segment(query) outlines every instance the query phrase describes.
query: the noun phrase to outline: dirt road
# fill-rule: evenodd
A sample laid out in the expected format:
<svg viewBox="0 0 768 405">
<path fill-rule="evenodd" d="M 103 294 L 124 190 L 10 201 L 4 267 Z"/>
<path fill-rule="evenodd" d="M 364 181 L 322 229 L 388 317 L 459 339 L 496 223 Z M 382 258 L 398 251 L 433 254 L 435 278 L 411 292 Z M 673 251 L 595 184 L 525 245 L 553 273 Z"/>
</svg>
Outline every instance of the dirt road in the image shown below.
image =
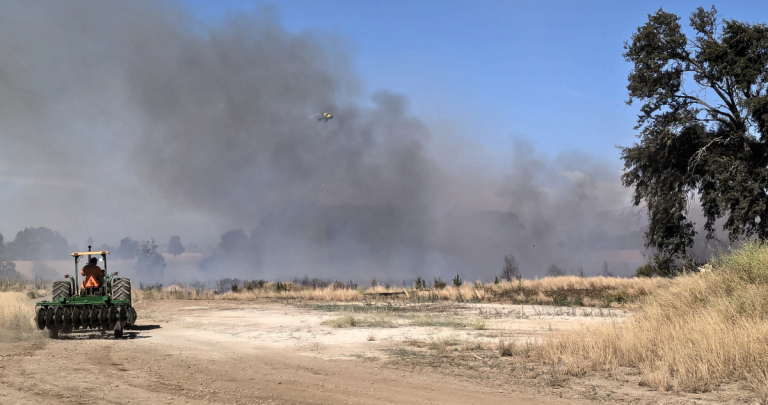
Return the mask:
<svg viewBox="0 0 768 405">
<path fill-rule="evenodd" d="M 18 343 L 0 343 L 0 404 L 210 404 L 514 404 L 529 405 L 566 403 L 552 398 L 536 397 L 500 390 L 431 370 L 402 370 L 389 365 L 379 357 L 400 338 L 407 338 L 408 330 L 394 328 L 383 331 L 377 336 L 359 329 L 338 329 L 320 324 L 329 315 L 280 304 L 245 304 L 212 302 L 164 301 L 140 306 L 140 327 L 121 340 L 94 334 L 78 333 L 60 340 L 40 340 Z"/>
</svg>

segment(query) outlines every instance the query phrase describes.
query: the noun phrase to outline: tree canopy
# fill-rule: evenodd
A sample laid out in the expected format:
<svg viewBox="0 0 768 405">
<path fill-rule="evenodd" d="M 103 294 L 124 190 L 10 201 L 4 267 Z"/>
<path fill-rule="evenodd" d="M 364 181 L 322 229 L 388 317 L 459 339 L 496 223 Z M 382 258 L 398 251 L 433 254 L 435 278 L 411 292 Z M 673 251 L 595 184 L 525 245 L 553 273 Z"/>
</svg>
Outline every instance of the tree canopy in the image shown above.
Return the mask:
<svg viewBox="0 0 768 405">
<path fill-rule="evenodd" d="M 120 259 L 124 259 L 131 260 L 136 258 L 138 247 L 139 249 L 139 242 L 134 240 L 130 237 L 126 237 L 120 240 L 120 244 L 116 250 L 115 253 L 116 258 Z"/>
<path fill-rule="evenodd" d="M 0 259 L 0 278 L 9 278 L 13 279 L 18 278 L 24 278 L 16 269 L 15 263 L 11 261 L 4 259 Z"/>
<path fill-rule="evenodd" d="M 171 236 L 168 244 L 167 253 L 173 255 L 174 257 L 181 254 L 187 249 L 182 245 L 181 241 L 180 236 Z"/>
<path fill-rule="evenodd" d="M 67 240 L 57 232 L 44 227 L 37 228 L 27 228 L 18 232 L 14 240 L 6 245 L 8 259 L 13 260 L 41 260 L 66 258 L 71 253 Z"/>
<path fill-rule="evenodd" d="M 566 272 L 555 264 L 556 263 L 552 263 L 548 269 L 546 275 L 549 277 L 556 277 L 565 276 Z"/>
<path fill-rule="evenodd" d="M 639 142 L 630 147 L 620 148 L 626 169 L 621 180 L 626 187 L 634 187 L 633 204 L 646 206 L 649 222 L 645 237 L 646 245 L 670 257 L 683 257 L 692 245 L 697 229 L 690 216 L 691 203 L 698 199 L 705 218 L 703 226 L 708 238 L 714 237 L 716 220 L 724 219 L 723 229 L 732 241 L 741 237 L 768 237 L 768 116 L 768 27 L 764 24 L 752 24 L 719 18 L 713 6 L 709 11 L 699 7 L 690 17 L 691 37 L 684 33 L 678 16 L 660 9 L 625 42 L 625 59 L 634 65 L 628 76 L 629 105 L 636 101 L 641 103 L 637 124 Z"/>
<path fill-rule="evenodd" d="M 157 250 L 158 245 L 155 243 L 154 239 L 149 239 L 151 240 L 139 242 L 138 248 L 136 251 L 136 256 L 137 260 L 135 266 L 136 272 L 145 279 L 154 280 L 160 280 L 163 278 L 166 265 L 164 258 Z"/>
</svg>

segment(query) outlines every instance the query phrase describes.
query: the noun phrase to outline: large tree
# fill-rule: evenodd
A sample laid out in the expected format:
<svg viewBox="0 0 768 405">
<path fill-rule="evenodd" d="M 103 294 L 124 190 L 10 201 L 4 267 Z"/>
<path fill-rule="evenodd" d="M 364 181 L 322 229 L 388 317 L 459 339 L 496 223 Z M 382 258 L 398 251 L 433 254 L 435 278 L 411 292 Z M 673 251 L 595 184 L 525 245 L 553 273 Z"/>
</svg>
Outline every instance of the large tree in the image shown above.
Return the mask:
<svg viewBox="0 0 768 405">
<path fill-rule="evenodd" d="M 691 37 L 684 33 L 678 16 L 658 9 L 625 45 L 624 58 L 635 65 L 628 76 L 629 105 L 636 101 L 642 103 L 637 123 L 639 143 L 621 150 L 626 169 L 621 180 L 626 187 L 634 187 L 633 204 L 646 206 L 649 222 L 645 237 L 647 247 L 654 248 L 670 257 L 682 257 L 692 245 L 696 228 L 689 215 L 690 204 L 698 197 L 706 220 L 703 226 L 708 238 L 714 237 L 716 221 L 724 217 L 723 229 L 732 240 L 742 237 L 768 238 L 768 90 L 768 29 L 766 25 L 719 19 L 714 7 L 709 10 L 698 8 L 689 18 Z"/>
<path fill-rule="evenodd" d="M 18 232 L 14 240 L 6 245 L 8 259 L 13 260 L 41 260 L 58 259 L 68 256 L 70 252 L 67 240 L 57 232 L 44 227 L 37 228 L 27 228 Z"/>
<path fill-rule="evenodd" d="M 118 259 L 124 259 L 131 260 L 136 258 L 138 247 L 139 249 L 139 242 L 134 240 L 129 237 L 124 237 L 120 242 L 120 244 L 115 253 Z"/>
<path fill-rule="evenodd" d="M 167 253 L 172 255 L 175 257 L 181 254 L 187 249 L 182 245 L 181 241 L 180 236 L 171 236 L 168 244 Z"/>
<path fill-rule="evenodd" d="M 158 247 L 153 238 L 147 241 L 141 241 L 136 252 L 137 262 L 136 260 L 135 269 L 138 275 L 145 279 L 152 281 L 157 281 L 162 280 L 166 266 L 165 260 L 161 254 L 156 251 Z"/>
<path fill-rule="evenodd" d="M 23 277 L 16 269 L 15 263 L 11 261 L 4 259 L 0 258 L 0 278 L 9 278 L 14 279 Z"/>
</svg>

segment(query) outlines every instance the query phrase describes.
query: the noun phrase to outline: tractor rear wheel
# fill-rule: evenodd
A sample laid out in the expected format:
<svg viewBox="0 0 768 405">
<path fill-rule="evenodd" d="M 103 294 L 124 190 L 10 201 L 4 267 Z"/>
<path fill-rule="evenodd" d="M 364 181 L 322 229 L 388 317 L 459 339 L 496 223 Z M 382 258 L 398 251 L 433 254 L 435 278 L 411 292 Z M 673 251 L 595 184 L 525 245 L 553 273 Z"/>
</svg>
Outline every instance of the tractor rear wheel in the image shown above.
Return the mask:
<svg viewBox="0 0 768 405">
<path fill-rule="evenodd" d="M 71 297 L 71 283 L 68 281 L 54 281 L 52 288 L 53 297 L 52 301 L 57 301 L 61 296 L 66 298 Z"/>
<path fill-rule="evenodd" d="M 113 281 L 112 287 L 113 289 L 112 300 L 131 300 L 131 287 L 130 280 L 126 278 L 118 278 Z"/>
</svg>

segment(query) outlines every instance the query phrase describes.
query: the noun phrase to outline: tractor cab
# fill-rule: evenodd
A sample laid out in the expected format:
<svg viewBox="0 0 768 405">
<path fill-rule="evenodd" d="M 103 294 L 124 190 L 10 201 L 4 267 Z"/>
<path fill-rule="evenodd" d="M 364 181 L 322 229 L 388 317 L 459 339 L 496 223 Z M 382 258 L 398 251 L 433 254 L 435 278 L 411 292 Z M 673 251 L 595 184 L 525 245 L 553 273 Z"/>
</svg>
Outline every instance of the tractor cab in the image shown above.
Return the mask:
<svg viewBox="0 0 768 405">
<path fill-rule="evenodd" d="M 112 278 L 117 275 L 117 273 L 107 276 L 107 259 L 108 251 L 91 251 L 89 245 L 89 251 L 85 252 L 74 252 L 70 255 L 75 259 L 75 275 L 74 285 L 77 292 L 77 296 L 85 297 L 90 296 L 105 296 L 109 294 L 108 287 Z M 78 264 L 83 257 L 87 257 L 88 264 L 84 265 L 82 270 L 85 274 L 81 285 L 78 281 L 78 274 L 81 274 L 78 270 Z M 103 262 L 103 269 L 97 266 L 98 262 Z M 97 255 L 101 255 L 101 260 L 95 260 Z M 91 263 L 92 259 L 96 263 Z"/>
</svg>

